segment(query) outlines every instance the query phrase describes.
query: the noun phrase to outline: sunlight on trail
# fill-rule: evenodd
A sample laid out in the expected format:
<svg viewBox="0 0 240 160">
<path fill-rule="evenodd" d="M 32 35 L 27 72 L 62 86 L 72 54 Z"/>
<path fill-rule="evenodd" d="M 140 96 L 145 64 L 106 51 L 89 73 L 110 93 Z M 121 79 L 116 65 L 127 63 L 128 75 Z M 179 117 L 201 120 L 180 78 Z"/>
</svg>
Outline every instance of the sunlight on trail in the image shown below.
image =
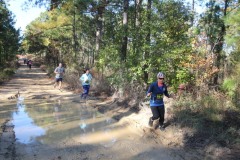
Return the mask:
<svg viewBox="0 0 240 160">
<path fill-rule="evenodd" d="M 91 144 L 100 143 L 104 145 L 106 147 L 110 147 L 115 142 L 119 139 L 125 139 L 129 134 L 133 134 L 133 133 L 129 128 L 123 127 L 124 128 L 114 129 L 104 129 L 104 131 L 102 131 L 94 132 L 94 129 L 93 132 L 94 133 L 83 134 L 72 138 L 75 140 L 84 144 Z"/>
</svg>

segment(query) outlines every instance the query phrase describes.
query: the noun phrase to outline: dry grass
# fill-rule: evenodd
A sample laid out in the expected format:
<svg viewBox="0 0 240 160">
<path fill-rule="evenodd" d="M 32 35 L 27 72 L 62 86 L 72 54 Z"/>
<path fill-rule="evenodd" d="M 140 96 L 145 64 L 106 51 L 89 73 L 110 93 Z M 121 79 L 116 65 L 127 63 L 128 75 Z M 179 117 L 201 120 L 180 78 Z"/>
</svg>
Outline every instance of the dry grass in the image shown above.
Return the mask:
<svg viewBox="0 0 240 160">
<path fill-rule="evenodd" d="M 197 131 L 190 137 L 186 137 L 187 144 L 194 145 L 197 141 L 201 141 L 215 142 L 223 146 L 231 145 L 236 144 L 240 144 L 240 125 L 239 127 L 240 121 L 240 113 L 239 109 L 235 107 L 233 103 L 229 100 L 222 94 L 214 91 L 210 91 L 209 93 L 202 96 L 195 100 L 191 95 L 192 94 L 187 94 L 179 99 L 179 100 L 175 102 L 174 106 L 173 115 L 173 121 L 183 127 L 188 127 Z"/>
</svg>

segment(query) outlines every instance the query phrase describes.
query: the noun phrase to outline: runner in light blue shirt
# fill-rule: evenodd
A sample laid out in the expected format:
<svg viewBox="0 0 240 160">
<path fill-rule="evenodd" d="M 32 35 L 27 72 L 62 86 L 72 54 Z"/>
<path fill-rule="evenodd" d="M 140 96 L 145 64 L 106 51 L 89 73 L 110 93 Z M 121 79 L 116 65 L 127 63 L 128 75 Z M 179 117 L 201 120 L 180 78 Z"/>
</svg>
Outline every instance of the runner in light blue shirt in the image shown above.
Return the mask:
<svg viewBox="0 0 240 160">
<path fill-rule="evenodd" d="M 89 69 L 85 69 L 84 72 L 84 73 L 80 78 L 79 80 L 81 81 L 83 89 L 83 93 L 81 94 L 81 98 L 87 99 L 86 98 L 88 95 L 89 91 L 92 78 L 92 74 L 91 76 L 90 71 Z"/>
</svg>

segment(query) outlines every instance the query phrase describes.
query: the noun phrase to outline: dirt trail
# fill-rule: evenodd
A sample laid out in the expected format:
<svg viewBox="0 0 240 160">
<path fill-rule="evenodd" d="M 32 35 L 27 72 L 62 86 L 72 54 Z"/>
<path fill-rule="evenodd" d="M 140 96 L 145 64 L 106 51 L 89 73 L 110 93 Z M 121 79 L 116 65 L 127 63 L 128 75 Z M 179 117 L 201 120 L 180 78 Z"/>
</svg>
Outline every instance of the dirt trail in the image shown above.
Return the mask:
<svg viewBox="0 0 240 160">
<path fill-rule="evenodd" d="M 72 123 L 63 122 L 67 124 L 63 126 L 54 124 L 53 126 L 48 125 L 51 133 L 46 139 L 48 140 L 48 144 L 42 144 L 40 140 L 38 143 L 21 144 L 16 138 L 14 130 L 14 126 L 12 120 L 12 116 L 14 112 L 19 113 L 17 106 L 17 99 L 14 98 L 18 91 L 20 92 L 20 97 L 24 99 L 25 103 L 34 104 L 39 104 L 43 101 L 47 102 L 61 99 L 62 101 L 66 100 L 68 106 L 75 105 L 79 108 L 77 101 L 80 96 L 64 89 L 61 91 L 53 88 L 53 81 L 46 76 L 46 74 L 39 69 L 34 67 L 30 70 L 24 65 L 22 65 L 12 79 L 7 83 L 0 87 L 0 121 L 2 129 L 0 133 L 0 159 L 11 160 L 19 160 L 17 159 L 30 160 L 34 159 L 53 160 L 62 159 L 66 160 L 81 159 L 105 159 L 137 159 L 141 160 L 150 159 L 154 160 L 163 159 L 202 159 L 199 153 L 195 151 L 190 154 L 186 152 L 181 148 L 182 144 L 182 135 L 181 130 L 169 129 L 163 132 L 151 130 L 151 129 L 147 127 L 147 120 L 150 115 L 150 110 L 141 109 L 140 113 L 136 114 L 129 110 L 130 111 L 116 109 L 109 113 L 106 113 L 112 118 L 120 120 L 113 125 L 117 128 L 111 132 L 113 133 L 103 132 L 109 136 L 120 136 L 120 133 L 125 134 L 124 138 L 120 138 L 115 142 L 109 146 L 103 145 L 100 143 L 93 143 L 93 137 L 97 140 L 104 138 L 102 133 L 97 132 L 95 136 L 94 129 L 92 127 L 92 134 L 85 136 L 90 138 L 83 141 L 78 138 L 78 134 L 74 129 L 74 137 L 71 133 L 63 138 L 57 139 L 57 137 L 64 133 L 68 134 L 69 126 L 74 123 L 79 123 L 78 116 L 70 117 Z M 104 107 L 96 107 L 100 110 L 107 110 L 107 107 L 111 107 L 110 101 L 89 100 L 86 107 L 106 106 Z M 50 130 L 50 129 L 54 127 L 58 130 Z M 99 126 L 101 122 L 95 123 Z M 72 115 L 77 111 L 72 111 Z M 42 119 L 41 122 L 45 120 L 46 119 Z"/>
<path fill-rule="evenodd" d="M 53 87 L 53 80 L 49 79 L 46 74 L 38 68 L 33 67 L 31 70 L 25 65 L 22 65 L 17 71 L 17 72 L 12 79 L 7 83 L 2 86 L 0 86 L 1 95 L 0 99 L 1 101 L 5 101 L 12 96 L 16 96 L 14 95 L 18 93 L 18 91 L 20 92 L 20 96 L 24 97 L 26 99 L 43 99 L 52 98 L 67 97 L 72 95 L 72 93 L 65 90 L 63 91 L 58 90 Z"/>
</svg>

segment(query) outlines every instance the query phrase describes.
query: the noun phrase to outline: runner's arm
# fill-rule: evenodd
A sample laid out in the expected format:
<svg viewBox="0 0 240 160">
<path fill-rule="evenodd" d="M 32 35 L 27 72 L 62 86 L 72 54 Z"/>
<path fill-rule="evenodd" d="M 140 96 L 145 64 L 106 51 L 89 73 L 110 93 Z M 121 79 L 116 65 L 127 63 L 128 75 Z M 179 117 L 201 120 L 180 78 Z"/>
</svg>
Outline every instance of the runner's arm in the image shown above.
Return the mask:
<svg viewBox="0 0 240 160">
<path fill-rule="evenodd" d="M 89 80 L 90 81 L 91 81 L 93 77 L 92 77 L 91 73 L 88 78 Z"/>
<path fill-rule="evenodd" d="M 167 85 L 165 88 L 166 88 L 164 94 L 166 97 L 170 98 L 170 96 L 167 89 Z"/>
<path fill-rule="evenodd" d="M 55 74 L 59 73 L 57 71 L 57 67 L 54 71 Z"/>
<path fill-rule="evenodd" d="M 147 92 L 147 97 L 151 96 L 151 95 L 153 91 L 153 84 L 151 84 Z"/>
<path fill-rule="evenodd" d="M 84 76 L 82 75 L 79 79 L 79 81 L 83 82 L 84 80 Z"/>
</svg>

